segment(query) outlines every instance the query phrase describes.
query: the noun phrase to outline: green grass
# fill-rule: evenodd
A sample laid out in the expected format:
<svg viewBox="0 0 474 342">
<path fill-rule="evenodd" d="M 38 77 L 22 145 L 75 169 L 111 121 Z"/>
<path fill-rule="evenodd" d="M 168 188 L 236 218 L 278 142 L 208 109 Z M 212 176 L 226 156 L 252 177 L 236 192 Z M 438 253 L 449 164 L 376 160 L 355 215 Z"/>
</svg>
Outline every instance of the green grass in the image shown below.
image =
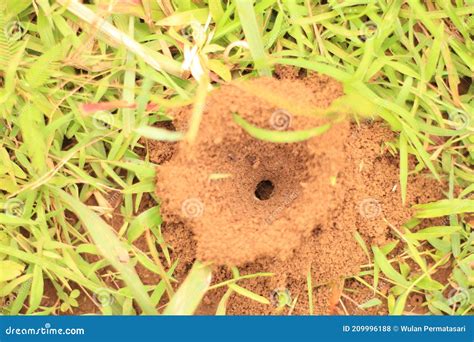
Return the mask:
<svg viewBox="0 0 474 342">
<path fill-rule="evenodd" d="M 473 240 L 472 225 L 474 182 L 474 85 L 460 93 L 457 85 L 472 78 L 474 71 L 474 3 L 470 0 L 416 0 L 338 1 L 280 0 L 249 1 L 191 0 L 124 2 L 110 14 L 107 0 L 94 1 L 95 5 L 82 5 L 74 0 L 47 1 L 7 0 L 0 4 L 0 233 L 0 302 L 9 303 L 2 308 L 4 313 L 48 314 L 57 310 L 71 312 L 77 309 L 78 286 L 82 296 L 105 298 L 108 305 L 99 305 L 103 314 L 136 314 L 135 302 L 143 313 L 158 313 L 158 305 L 170 302 L 164 313 L 192 313 L 208 285 L 209 268 L 197 264 L 178 292 L 172 289 L 177 260 L 171 260 L 166 242 L 161 235 L 159 207 L 136 215 L 146 193 L 154 194 L 154 165 L 136 153 L 140 137 L 169 141 L 196 139 L 211 79 L 207 76 L 210 70 L 223 81 L 269 74 L 278 63 L 327 74 L 343 82 L 348 97 L 364 105 L 361 114 L 376 113 L 400 134 L 394 148 L 400 153 L 400 185 L 404 202 L 408 177 L 425 169 L 450 186 L 444 201 L 416 206 L 416 217 L 404 227 L 395 227 L 403 253 L 395 258 L 390 253 L 395 246 L 364 246 L 370 261 L 355 278 L 380 296 L 360 305 L 364 308 L 387 304 L 391 314 L 403 314 L 410 293 L 425 293 L 425 305 L 433 314 L 467 314 L 473 312 Z M 188 103 L 195 103 L 190 130 L 183 134 L 150 127 L 157 121 L 165 119 L 166 109 Z M 233 292 L 269 306 L 268 299 L 243 287 L 237 268 L 232 279 L 215 286 L 228 288 L 216 312 L 223 315 Z M 319 133 L 320 128 L 287 136 L 284 132 L 268 132 L 251 126 L 237 115 L 236 120 L 257 137 L 272 141 L 300 140 Z M 103 218 L 112 213 L 109 196 L 121 196 L 120 213 L 125 223 L 115 234 Z M 117 106 L 117 111 L 85 112 L 82 103 L 122 101 L 133 106 Z M 140 283 L 134 267 L 139 264 L 162 279 L 155 287 Z M 449 216 L 449 225 L 414 231 L 424 218 Z M 40 305 L 46 284 L 54 286 L 60 300 L 50 306 Z M 449 282 L 442 284 L 433 279 L 434 272 L 449 268 Z M 144 236 L 149 249 L 141 251 L 131 243 Z M 381 282 L 390 283 L 390 291 L 384 294 L 377 289 Z M 417 158 L 416 168 L 408 169 L 408 155 Z M 146 107 L 149 102 L 158 104 L 158 114 Z M 314 283 L 308 278 L 308 295 L 311 299 Z M 315 312 L 311 304 L 307 313 Z M 256 277 L 272 275 L 260 273 Z"/>
</svg>

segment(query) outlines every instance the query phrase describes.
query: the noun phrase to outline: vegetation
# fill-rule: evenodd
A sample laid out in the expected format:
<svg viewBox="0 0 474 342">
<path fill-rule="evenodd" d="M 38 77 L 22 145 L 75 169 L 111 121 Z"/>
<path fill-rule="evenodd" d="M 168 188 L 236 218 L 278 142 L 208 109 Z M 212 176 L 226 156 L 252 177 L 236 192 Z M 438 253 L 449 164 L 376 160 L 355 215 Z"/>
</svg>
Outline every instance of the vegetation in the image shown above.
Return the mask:
<svg viewBox="0 0 474 342">
<path fill-rule="evenodd" d="M 351 0 L 347 1 L 269 0 L 253 2 L 249 0 L 101 0 L 80 2 L 76 0 L 3 0 L 0 5 L 0 300 L 4 314 L 45 314 L 76 311 L 80 295 L 93 298 L 104 314 L 118 314 L 159 313 L 158 304 L 170 302 L 164 313 L 192 313 L 209 285 L 210 267 L 197 263 L 181 288 L 174 292 L 173 270 L 179 260 L 171 260 L 160 230 L 161 221 L 158 206 L 136 214 L 146 194 L 153 196 L 155 165 L 137 151 L 146 150 L 140 137 L 170 141 L 196 138 L 208 88 L 235 79 L 270 75 L 278 63 L 330 75 L 344 84 L 347 96 L 362 103 L 361 113 L 377 114 L 399 133 L 399 140 L 390 147 L 400 155 L 400 184 L 405 201 L 408 175 L 428 169 L 436 178 L 450 185 L 444 201 L 416 206 L 417 214 L 405 227 L 393 227 L 405 252 L 395 258 L 388 257 L 396 244 L 374 248 L 362 244 L 371 260 L 355 278 L 379 295 L 361 308 L 387 303 L 390 314 L 403 314 L 410 293 L 424 293 L 425 304 L 433 314 L 464 314 L 473 313 L 474 214 L 474 87 L 471 82 L 474 72 L 474 3 L 470 0 Z M 157 121 L 166 120 L 166 109 L 191 102 L 195 106 L 189 131 L 180 133 L 152 127 Z M 220 285 L 228 288 L 217 313 L 223 313 L 232 292 L 269 305 L 271 301 L 240 286 L 238 269 L 234 269 L 234 278 Z M 321 129 L 290 136 L 259 130 L 235 116 L 252 133 L 271 141 L 300 140 L 319 133 Z M 116 234 L 105 220 L 114 210 L 114 198 L 123 198 L 119 209 L 126 221 Z M 162 282 L 153 286 L 143 285 L 135 270 L 137 263 L 160 276 Z M 422 218 L 448 216 L 446 226 L 413 231 Z M 48 306 L 41 302 L 47 286 L 54 288 L 59 300 Z M 440 283 L 431 276 L 441 269 L 449 269 L 448 283 Z M 149 248 L 142 251 L 132 244 L 140 237 L 145 237 Z M 378 290 L 381 280 L 393 285 L 387 294 Z M 418 160 L 415 169 L 407 167 L 409 154 Z M 308 278 L 308 289 L 318 286 Z"/>
</svg>

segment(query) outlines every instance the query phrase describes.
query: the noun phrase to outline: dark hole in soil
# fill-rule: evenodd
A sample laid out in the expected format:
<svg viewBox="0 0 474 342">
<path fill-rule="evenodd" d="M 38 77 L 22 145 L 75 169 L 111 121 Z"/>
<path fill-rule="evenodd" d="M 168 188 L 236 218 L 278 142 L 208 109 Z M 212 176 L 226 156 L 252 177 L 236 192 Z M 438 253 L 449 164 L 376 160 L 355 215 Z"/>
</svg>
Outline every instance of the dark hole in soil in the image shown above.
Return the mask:
<svg viewBox="0 0 474 342">
<path fill-rule="evenodd" d="M 308 75 L 307 69 L 306 69 L 300 68 L 302 69 L 299 69 L 298 73 L 298 77 L 299 79 L 303 79 L 307 77 Z"/>
<path fill-rule="evenodd" d="M 316 237 L 319 236 L 322 230 L 322 225 L 317 225 L 311 232 L 312 236 Z"/>
<path fill-rule="evenodd" d="M 274 184 L 269 180 L 261 180 L 257 185 L 255 191 L 255 196 L 260 200 L 266 200 L 270 199 L 273 193 L 274 189 Z"/>
</svg>

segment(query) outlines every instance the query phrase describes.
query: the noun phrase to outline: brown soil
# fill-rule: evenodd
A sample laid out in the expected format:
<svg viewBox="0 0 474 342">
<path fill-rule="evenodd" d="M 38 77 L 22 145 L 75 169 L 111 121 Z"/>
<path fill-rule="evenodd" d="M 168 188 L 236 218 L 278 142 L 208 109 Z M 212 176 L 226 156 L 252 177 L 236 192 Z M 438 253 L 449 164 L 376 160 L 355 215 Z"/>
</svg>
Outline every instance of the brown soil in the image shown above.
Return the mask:
<svg viewBox="0 0 474 342">
<path fill-rule="evenodd" d="M 306 77 L 284 70 L 279 73 L 280 80 L 265 78 L 222 86 L 209 94 L 197 140 L 192 144 L 183 143 L 171 147 L 175 153 L 170 157 L 168 148 L 164 146 L 154 152 L 154 157 L 164 163 L 158 167 L 156 192 L 161 200 L 162 214 L 166 223 L 162 232 L 177 254 L 188 262 L 176 273 L 182 278 L 194 259 L 215 262 L 214 282 L 232 278 L 228 266 L 237 265 L 242 275 L 263 272 L 272 272 L 276 275 L 240 281 L 240 285 L 269 298 L 274 289 L 286 288 L 297 301 L 292 313 L 307 314 L 309 305 L 306 284 L 306 274 L 311 269 L 315 313 L 344 313 L 349 308 L 350 313 L 359 313 L 356 305 L 374 297 L 373 291 L 357 291 L 361 285 L 343 279 L 359 272 L 361 265 L 368 263 L 368 258 L 353 237 L 357 231 L 369 246 L 391 242 L 393 232 L 390 225 L 398 228 L 413 215 L 408 206 L 441 198 L 440 185 L 427 177 L 413 176 L 409 182 L 407 206 L 402 206 L 399 185 L 398 159 L 392 155 L 386 143 L 394 138 L 394 133 L 380 123 L 368 122 L 358 125 L 346 121 L 335 124 L 327 133 L 304 142 L 288 144 L 274 144 L 252 138 L 231 119 L 234 111 L 259 127 L 273 129 L 283 122 L 283 127 L 289 130 L 306 129 L 321 124 L 323 119 L 304 116 L 306 108 L 325 107 L 342 94 L 342 85 L 324 76 L 310 75 Z M 260 304 L 238 295 L 231 295 L 226 312 L 233 314 L 275 314 L 275 307 Z M 213 314 L 225 290 L 220 288 L 207 294 L 198 313 Z M 171 112 L 174 128 L 185 130 L 191 111 L 190 106 Z M 365 312 L 383 314 L 384 308 L 378 307 Z"/>
</svg>

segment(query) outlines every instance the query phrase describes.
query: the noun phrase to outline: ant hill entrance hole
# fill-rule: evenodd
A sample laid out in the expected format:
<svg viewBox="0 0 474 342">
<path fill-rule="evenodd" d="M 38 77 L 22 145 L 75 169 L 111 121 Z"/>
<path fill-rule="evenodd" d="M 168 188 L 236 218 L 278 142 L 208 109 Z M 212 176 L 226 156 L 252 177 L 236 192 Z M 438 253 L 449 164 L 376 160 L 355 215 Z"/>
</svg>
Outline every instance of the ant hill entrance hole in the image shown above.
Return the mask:
<svg viewBox="0 0 474 342">
<path fill-rule="evenodd" d="M 272 181 L 268 180 L 263 180 L 258 183 L 254 192 L 257 199 L 262 201 L 270 199 L 272 197 L 274 190 L 274 185 Z"/>
</svg>

